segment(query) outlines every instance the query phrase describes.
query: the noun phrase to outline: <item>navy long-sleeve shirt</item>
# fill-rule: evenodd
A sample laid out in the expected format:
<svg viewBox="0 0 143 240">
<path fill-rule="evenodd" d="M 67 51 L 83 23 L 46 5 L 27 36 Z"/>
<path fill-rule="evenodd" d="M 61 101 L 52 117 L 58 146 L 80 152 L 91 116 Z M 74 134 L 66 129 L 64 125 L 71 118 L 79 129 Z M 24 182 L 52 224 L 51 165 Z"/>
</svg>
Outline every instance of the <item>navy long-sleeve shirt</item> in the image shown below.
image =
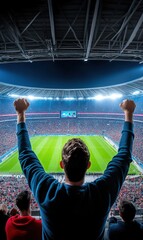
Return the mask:
<svg viewBox="0 0 143 240">
<path fill-rule="evenodd" d="M 119 145 L 118 152 L 109 163 L 103 175 L 90 183 L 86 183 L 81 186 L 73 186 L 63 183 L 58 182 L 51 174 L 47 174 L 36 155 L 32 150 L 26 125 L 24 122 L 17 125 L 18 148 L 19 154 L 19 159 L 22 169 L 35 198 L 39 205 L 42 219 L 42 232 L 43 240 L 92 240 L 90 239 L 99 240 L 103 239 L 105 224 L 110 210 L 117 197 L 123 183 L 128 172 L 130 163 L 132 160 L 132 147 L 134 135 L 133 132 L 133 124 L 129 122 L 124 122 L 121 139 Z M 47 160 L 48 162 L 48 155 Z"/>
</svg>

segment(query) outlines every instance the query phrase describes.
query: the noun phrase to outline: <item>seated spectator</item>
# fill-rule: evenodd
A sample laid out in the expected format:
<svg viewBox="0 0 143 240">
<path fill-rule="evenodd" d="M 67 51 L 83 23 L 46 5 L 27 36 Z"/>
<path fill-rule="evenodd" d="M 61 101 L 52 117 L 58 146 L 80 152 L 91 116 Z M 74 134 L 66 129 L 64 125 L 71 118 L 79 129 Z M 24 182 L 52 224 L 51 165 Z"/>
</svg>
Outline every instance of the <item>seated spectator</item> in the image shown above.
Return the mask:
<svg viewBox="0 0 143 240">
<path fill-rule="evenodd" d="M 109 218 L 109 222 L 108 235 L 110 240 L 128 240 L 126 239 L 133 240 L 143 240 L 143 225 L 138 222 L 135 220 L 134 220 L 136 213 L 136 209 L 134 205 L 131 202 L 124 200 L 120 202 L 119 209 L 119 214 L 122 219 L 118 221 L 116 217 L 113 216 Z"/>
<path fill-rule="evenodd" d="M 0 240 L 6 240 L 5 226 L 7 221 L 9 217 L 7 213 L 8 211 L 7 206 L 5 204 L 1 204 L 0 207 Z"/>
<path fill-rule="evenodd" d="M 7 240 L 41 240 L 42 238 L 42 227 L 41 220 L 38 220 L 30 215 L 31 214 L 30 209 L 31 193 L 28 191 L 23 191 L 19 193 L 16 199 L 16 204 L 20 212 L 20 214 L 16 214 L 16 215 L 9 218 L 6 224 L 6 232 Z"/>
</svg>

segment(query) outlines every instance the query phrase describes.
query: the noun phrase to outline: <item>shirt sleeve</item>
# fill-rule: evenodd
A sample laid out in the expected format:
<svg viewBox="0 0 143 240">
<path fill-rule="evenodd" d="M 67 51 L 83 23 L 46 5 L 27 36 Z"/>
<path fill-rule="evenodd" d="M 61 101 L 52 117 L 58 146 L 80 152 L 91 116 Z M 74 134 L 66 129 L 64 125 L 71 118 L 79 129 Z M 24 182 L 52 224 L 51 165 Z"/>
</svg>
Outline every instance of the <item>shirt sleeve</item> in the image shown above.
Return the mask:
<svg viewBox="0 0 143 240">
<path fill-rule="evenodd" d="M 105 198 L 109 200 L 107 201 L 110 202 L 110 207 L 112 206 L 117 197 L 123 183 L 128 173 L 129 168 L 130 164 L 132 161 L 132 151 L 134 135 L 133 130 L 133 124 L 130 122 L 124 122 L 123 128 L 119 145 L 118 152 L 108 164 L 106 169 L 104 172 L 103 176 L 97 181 L 100 186 L 103 190 L 104 195 L 105 193 Z"/>
<path fill-rule="evenodd" d="M 38 186 L 39 186 L 41 182 L 48 179 L 48 183 L 50 184 L 51 182 L 55 180 L 52 176 L 52 175 L 46 173 L 38 158 L 32 149 L 32 147 L 30 141 L 29 135 L 27 130 L 26 125 L 23 121 L 22 123 L 17 124 L 17 129 L 18 147 L 19 159 L 22 170 L 27 180 L 29 186 L 37 202 L 39 202 Z"/>
</svg>

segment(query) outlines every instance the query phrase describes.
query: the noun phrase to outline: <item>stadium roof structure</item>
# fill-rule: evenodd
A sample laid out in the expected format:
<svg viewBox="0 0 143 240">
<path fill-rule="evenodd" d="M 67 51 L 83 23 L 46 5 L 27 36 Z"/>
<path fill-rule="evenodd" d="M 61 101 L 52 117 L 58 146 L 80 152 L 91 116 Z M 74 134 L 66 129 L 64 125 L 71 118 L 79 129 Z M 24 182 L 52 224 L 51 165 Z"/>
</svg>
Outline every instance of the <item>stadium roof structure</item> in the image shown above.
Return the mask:
<svg viewBox="0 0 143 240">
<path fill-rule="evenodd" d="M 129 61 L 143 63 L 143 0 L 59 0 L 26 0 L 16 1 L 4 0 L 0 10 L 0 64 L 9 63 L 42 61 L 73 60 L 96 60 L 119 61 Z"/>
<path fill-rule="evenodd" d="M 0 82 L 0 97 L 4 98 L 10 96 L 15 96 L 13 97 L 19 96 L 30 97 L 43 98 L 51 100 L 56 100 L 65 99 L 70 100 L 74 99 L 78 100 L 87 99 L 94 99 L 94 98 L 98 99 L 102 96 L 108 97 L 109 96 L 113 99 L 119 96 L 120 95 L 124 97 L 136 95 L 141 94 L 139 95 L 143 95 L 143 77 L 133 81 L 122 84 L 114 85 L 106 87 L 87 88 L 75 89 L 61 89 L 41 88 L 30 87 L 11 85 L 12 84 L 7 84 Z"/>
<path fill-rule="evenodd" d="M 80 60 L 85 61 L 100 60 L 112 62 L 117 61 L 143 63 L 143 0 L 54 0 L 24 0 L 18 1 L 5 0 L 0 10 L 0 64 L 28 62 L 57 61 Z M 85 98 L 90 98 L 101 95 L 122 94 L 127 96 L 137 93 L 143 94 L 143 79 L 142 77 L 123 84 L 113 85 L 106 87 L 85 88 L 77 89 L 63 89 L 41 88 L 18 86 L 0 82 L 0 97 L 6 97 L 11 94 L 23 96 L 31 95 L 35 96 L 55 99 L 72 98 L 80 99 Z"/>
</svg>

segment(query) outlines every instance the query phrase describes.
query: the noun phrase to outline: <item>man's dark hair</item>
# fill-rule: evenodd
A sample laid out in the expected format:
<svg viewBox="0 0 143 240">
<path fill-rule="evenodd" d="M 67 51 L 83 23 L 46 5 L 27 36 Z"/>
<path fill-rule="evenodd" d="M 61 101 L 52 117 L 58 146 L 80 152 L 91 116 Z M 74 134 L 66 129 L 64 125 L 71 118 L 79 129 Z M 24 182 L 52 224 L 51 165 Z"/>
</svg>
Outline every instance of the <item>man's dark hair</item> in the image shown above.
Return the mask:
<svg viewBox="0 0 143 240">
<path fill-rule="evenodd" d="M 121 216 L 125 222 L 129 222 L 133 220 L 134 218 L 136 213 L 136 209 L 134 205 L 132 205 L 134 204 L 126 200 L 122 200 L 120 203 L 119 208 L 119 212 Z"/>
<path fill-rule="evenodd" d="M 85 143 L 79 138 L 75 138 L 68 140 L 68 141 L 64 146 L 62 152 L 62 160 L 64 164 L 64 169 L 67 176 L 70 181 L 77 182 L 83 179 L 86 171 L 87 169 L 88 163 L 90 158 L 90 154 L 88 149 Z"/>
<path fill-rule="evenodd" d="M 20 211 L 27 210 L 29 209 L 30 205 L 31 197 L 31 193 L 29 191 L 25 190 L 23 191 L 21 191 L 16 198 L 16 204 Z"/>
</svg>

